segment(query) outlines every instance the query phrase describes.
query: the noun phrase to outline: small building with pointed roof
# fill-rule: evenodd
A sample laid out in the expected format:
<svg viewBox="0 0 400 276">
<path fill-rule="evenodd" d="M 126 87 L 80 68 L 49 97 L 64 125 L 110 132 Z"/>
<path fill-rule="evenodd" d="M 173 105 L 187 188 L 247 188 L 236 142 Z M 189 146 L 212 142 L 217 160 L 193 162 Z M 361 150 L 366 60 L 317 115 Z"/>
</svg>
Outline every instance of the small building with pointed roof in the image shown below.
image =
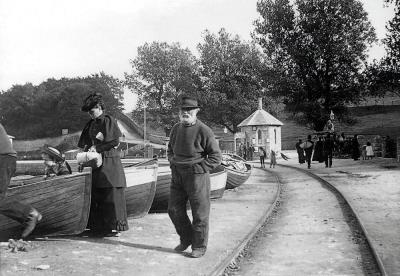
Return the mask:
<svg viewBox="0 0 400 276">
<path fill-rule="evenodd" d="M 236 136 L 241 142 L 242 146 L 246 146 L 248 148 L 251 146 L 255 147 L 254 152 L 258 152 L 259 147 L 262 147 L 266 150 L 268 157 L 272 149 L 278 154 L 281 150 L 281 126 L 284 124 L 262 108 L 262 98 L 259 98 L 258 109 L 254 112 L 247 118 L 241 122 L 238 126 L 241 131 Z"/>
</svg>

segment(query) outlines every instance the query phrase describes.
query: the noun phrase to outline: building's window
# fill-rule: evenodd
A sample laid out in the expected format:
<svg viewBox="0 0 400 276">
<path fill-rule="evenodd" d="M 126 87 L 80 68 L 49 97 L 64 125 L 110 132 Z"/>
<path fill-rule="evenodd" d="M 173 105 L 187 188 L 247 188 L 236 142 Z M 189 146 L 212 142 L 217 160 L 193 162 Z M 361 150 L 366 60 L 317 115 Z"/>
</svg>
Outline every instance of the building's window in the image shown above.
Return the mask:
<svg viewBox="0 0 400 276">
<path fill-rule="evenodd" d="M 258 144 L 261 145 L 262 143 L 262 133 L 260 129 L 259 129 L 257 133 L 258 139 Z"/>
<path fill-rule="evenodd" d="M 276 135 L 277 137 L 276 133 L 276 129 L 274 129 L 274 134 L 275 144 L 277 144 L 277 138 Z"/>
<path fill-rule="evenodd" d="M 256 126 L 252 126 L 252 130 L 255 131 L 257 130 L 257 127 Z"/>
</svg>

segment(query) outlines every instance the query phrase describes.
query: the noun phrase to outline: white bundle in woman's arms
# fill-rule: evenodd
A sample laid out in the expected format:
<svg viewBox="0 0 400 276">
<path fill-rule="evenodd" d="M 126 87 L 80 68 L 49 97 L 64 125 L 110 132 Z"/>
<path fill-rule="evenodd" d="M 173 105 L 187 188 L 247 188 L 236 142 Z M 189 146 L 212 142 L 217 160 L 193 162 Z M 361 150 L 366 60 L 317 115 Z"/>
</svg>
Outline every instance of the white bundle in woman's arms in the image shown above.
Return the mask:
<svg viewBox="0 0 400 276">
<path fill-rule="evenodd" d="M 101 140 L 99 141 L 104 141 L 104 136 L 102 132 L 100 132 L 96 135 L 96 139 Z"/>
<path fill-rule="evenodd" d="M 99 168 L 102 164 L 102 158 L 101 154 L 93 151 L 89 151 L 91 152 L 81 152 L 77 154 L 77 160 L 78 164 L 84 166 L 82 167 L 86 167 Z"/>
</svg>

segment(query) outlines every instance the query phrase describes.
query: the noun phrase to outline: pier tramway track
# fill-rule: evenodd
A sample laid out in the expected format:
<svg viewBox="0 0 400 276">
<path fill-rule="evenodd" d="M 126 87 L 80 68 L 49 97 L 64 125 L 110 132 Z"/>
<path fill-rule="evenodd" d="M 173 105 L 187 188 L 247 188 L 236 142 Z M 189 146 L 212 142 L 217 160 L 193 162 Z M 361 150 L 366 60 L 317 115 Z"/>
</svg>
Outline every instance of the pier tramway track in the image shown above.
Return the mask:
<svg viewBox="0 0 400 276">
<path fill-rule="evenodd" d="M 262 225 L 232 262 L 226 268 L 222 275 L 379 275 L 386 275 L 384 268 L 375 251 L 371 246 L 364 228 L 360 222 L 357 215 L 347 201 L 338 190 L 328 182 L 309 172 L 301 169 L 288 166 L 277 166 L 274 170 L 266 170 L 274 175 L 281 186 L 281 190 L 274 209 L 269 214 Z"/>
</svg>

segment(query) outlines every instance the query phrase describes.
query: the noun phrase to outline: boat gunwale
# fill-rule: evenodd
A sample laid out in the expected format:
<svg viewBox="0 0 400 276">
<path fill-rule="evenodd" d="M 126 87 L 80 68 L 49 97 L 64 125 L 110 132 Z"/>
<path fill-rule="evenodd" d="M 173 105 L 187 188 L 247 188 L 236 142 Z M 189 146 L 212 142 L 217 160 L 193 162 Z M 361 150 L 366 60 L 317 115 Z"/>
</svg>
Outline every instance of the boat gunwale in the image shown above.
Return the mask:
<svg viewBox="0 0 400 276">
<path fill-rule="evenodd" d="M 42 175 L 35 176 L 35 178 L 39 181 L 33 181 L 31 180 L 33 179 L 26 179 L 25 181 L 31 181 L 31 183 L 25 183 L 24 184 L 24 180 L 15 180 L 11 179 L 10 186 L 9 185 L 8 190 L 19 189 L 22 187 L 28 187 L 32 185 L 36 185 L 40 184 L 44 182 L 53 182 L 56 180 L 60 180 L 64 179 L 75 178 L 79 176 L 85 176 L 89 174 L 91 175 L 91 170 L 85 170 L 81 172 L 73 172 L 72 174 L 56 176 L 50 178 L 44 179 Z M 13 182 L 22 182 L 22 184 L 18 185 L 12 185 L 11 183 Z"/>
</svg>

